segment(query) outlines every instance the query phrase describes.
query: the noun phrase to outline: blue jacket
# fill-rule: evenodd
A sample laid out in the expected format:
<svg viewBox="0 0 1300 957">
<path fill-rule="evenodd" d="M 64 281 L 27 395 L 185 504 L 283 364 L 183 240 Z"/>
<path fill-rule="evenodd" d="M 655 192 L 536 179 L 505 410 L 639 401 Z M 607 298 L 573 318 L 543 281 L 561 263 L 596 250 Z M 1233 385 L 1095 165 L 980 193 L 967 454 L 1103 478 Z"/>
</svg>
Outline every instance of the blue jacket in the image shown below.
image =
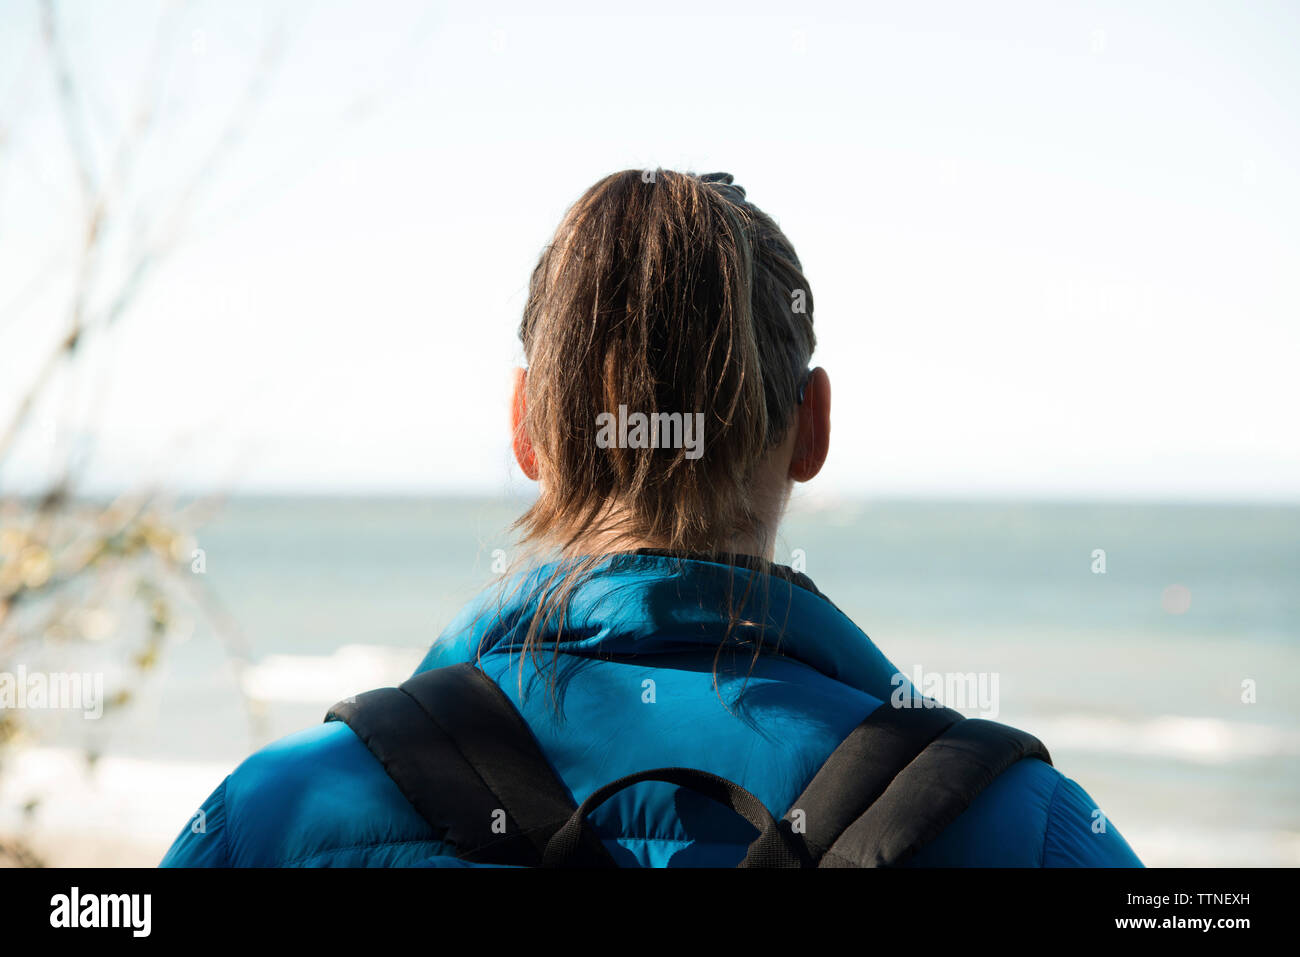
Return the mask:
<svg viewBox="0 0 1300 957">
<path fill-rule="evenodd" d="M 535 610 L 530 587 L 549 565 L 487 592 L 465 608 L 433 646 L 418 671 L 475 659 L 517 706 L 576 803 L 602 785 L 637 770 L 673 766 L 702 768 L 734 781 L 755 794 L 777 818 L 784 814 L 831 752 L 862 719 L 895 692 L 897 670 L 865 635 L 805 577 L 778 566 L 757 570 L 730 564 L 637 553 L 612 560 L 573 592 L 562 644 L 545 628 L 539 648 L 540 673 L 518 647 Z M 250 756 L 218 786 L 166 855 L 161 866 L 464 866 L 435 835 L 347 724 L 331 721 L 291 735 Z M 909 866 L 1142 866 L 1118 832 L 1077 784 L 1043 761 L 1026 759 L 1001 774 L 940 836 L 914 856 Z M 693 792 L 650 780 L 618 792 L 588 818 L 622 867 L 736 866 L 756 832 L 736 814 Z M 726 601 L 741 611 L 742 622 L 727 635 Z M 553 701 L 546 678 L 563 675 Z M 765 653 L 753 654 L 760 637 Z"/>
</svg>

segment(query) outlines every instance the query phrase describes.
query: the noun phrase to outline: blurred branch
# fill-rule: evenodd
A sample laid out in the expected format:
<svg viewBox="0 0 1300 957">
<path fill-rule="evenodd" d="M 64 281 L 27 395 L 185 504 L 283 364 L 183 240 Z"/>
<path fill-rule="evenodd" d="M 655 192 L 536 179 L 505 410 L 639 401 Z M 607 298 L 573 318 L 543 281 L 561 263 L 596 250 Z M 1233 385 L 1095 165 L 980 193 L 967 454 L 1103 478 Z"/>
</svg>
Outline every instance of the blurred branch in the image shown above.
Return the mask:
<svg viewBox="0 0 1300 957">
<path fill-rule="evenodd" d="M 93 289 L 98 254 L 112 207 L 113 189 L 123 181 L 151 128 L 153 91 L 148 83 L 142 93 L 133 128 L 124 135 L 115 154 L 112 170 L 101 187 L 92 173 L 72 75 L 56 24 L 53 0 L 43 0 L 44 37 L 56 79 L 63 122 L 76 163 L 86 207 L 79 262 L 69 314 L 68 332 L 56 343 L 16 407 L 0 437 L 0 463 L 5 458 L 41 396 L 61 366 L 76 353 L 86 331 L 110 327 L 124 315 L 136 299 L 147 277 L 177 244 L 185 217 L 204 183 L 211 179 L 238 143 L 267 88 L 268 81 L 284 50 L 284 27 L 278 25 L 268 37 L 236 103 L 212 149 L 206 154 L 174 203 L 161 236 L 149 241 L 149 226 L 137 226 L 124 278 L 101 313 L 87 320 L 86 311 Z M 152 61 L 160 62 L 165 31 L 159 29 Z"/>
<path fill-rule="evenodd" d="M 101 641 L 101 647 L 127 655 L 134 681 L 153 669 L 176 626 L 175 606 L 182 603 L 195 607 L 221 642 L 233 666 L 240 699 L 258 735 L 257 708 L 243 690 L 242 676 L 249 659 L 249 645 L 233 616 L 189 566 L 195 528 L 215 510 L 212 497 L 179 507 L 154 486 L 127 490 L 105 505 L 78 500 L 75 493 L 86 462 L 65 449 L 38 493 L 24 499 L 0 498 L 0 670 L 22 650 L 49 650 L 66 642 Z M 152 134 L 163 79 L 162 62 L 175 24 L 169 12 L 159 20 L 139 95 L 102 170 L 84 116 L 84 87 L 70 55 L 54 0 L 41 0 L 39 37 L 54 85 L 54 98 L 80 201 L 73 256 L 54 255 L 14 300 L 20 303 L 65 269 L 70 286 L 61 331 L 35 364 L 35 374 L 4 416 L 0 440 L 0 469 L 8 462 L 17 442 L 65 369 L 72 378 L 92 372 L 80 361 L 89 338 L 100 335 L 128 316 L 152 277 L 181 240 L 192 207 L 239 144 L 265 93 L 283 48 L 283 29 L 272 30 L 212 145 L 165 204 L 132 202 L 129 184 Z M 23 739 L 32 716 L 23 709 L 0 711 L 0 753 Z M 131 222 L 122 267 L 105 276 L 106 244 L 119 223 Z M 19 841 L 0 839 L 0 860 L 29 865 L 40 863 Z M 114 692 L 106 704 L 116 708 L 132 701 L 130 683 Z M 93 434 L 101 403 L 95 403 L 85 416 L 84 431 Z M 144 610 L 142 643 L 127 625 Z M 0 123 L 0 149 L 9 149 L 7 128 Z"/>
<path fill-rule="evenodd" d="M 54 75 L 60 107 L 60 114 L 68 142 L 70 154 L 75 166 L 87 221 L 93 223 L 96 217 L 91 214 L 92 198 L 97 191 L 89 145 L 80 108 L 77 87 L 58 26 L 58 19 L 53 0 L 42 0 L 42 31 Z"/>
</svg>

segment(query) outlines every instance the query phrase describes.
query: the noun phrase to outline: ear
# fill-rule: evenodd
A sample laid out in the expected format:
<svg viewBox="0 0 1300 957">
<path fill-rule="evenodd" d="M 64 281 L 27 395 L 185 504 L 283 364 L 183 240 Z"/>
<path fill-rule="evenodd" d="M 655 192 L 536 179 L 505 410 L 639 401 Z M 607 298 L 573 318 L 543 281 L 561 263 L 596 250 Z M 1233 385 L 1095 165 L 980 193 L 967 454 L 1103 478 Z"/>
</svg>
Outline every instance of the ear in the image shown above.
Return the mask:
<svg viewBox="0 0 1300 957">
<path fill-rule="evenodd" d="M 535 481 L 539 478 L 535 452 L 524 424 L 526 407 L 526 370 L 518 367 L 514 372 L 511 406 L 512 447 L 516 460 L 524 474 L 530 479 Z"/>
<path fill-rule="evenodd" d="M 829 446 L 831 394 L 829 378 L 824 369 L 817 367 L 812 372 L 806 387 L 803 403 L 797 406 L 798 432 L 789 470 L 789 477 L 796 482 L 807 482 L 819 473 L 827 458 Z"/>
</svg>

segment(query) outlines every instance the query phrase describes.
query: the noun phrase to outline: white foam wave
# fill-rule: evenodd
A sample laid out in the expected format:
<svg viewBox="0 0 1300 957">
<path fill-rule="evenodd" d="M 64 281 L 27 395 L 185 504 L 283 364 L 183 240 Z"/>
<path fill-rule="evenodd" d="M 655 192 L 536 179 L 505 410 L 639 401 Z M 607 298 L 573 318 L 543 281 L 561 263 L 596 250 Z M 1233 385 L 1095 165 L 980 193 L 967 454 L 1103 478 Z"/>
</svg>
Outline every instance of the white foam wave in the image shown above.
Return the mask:
<svg viewBox="0 0 1300 957">
<path fill-rule="evenodd" d="M 1032 732 L 1051 749 L 1140 755 L 1211 764 L 1269 757 L 1292 757 L 1300 755 L 1300 735 L 1295 730 L 1260 724 L 1194 716 L 1164 715 L 1146 719 L 1133 719 L 1077 713 L 1008 722 Z"/>
<path fill-rule="evenodd" d="M 243 689 L 250 697 L 264 702 L 323 705 L 327 706 L 352 695 L 375 688 L 396 685 L 407 679 L 428 650 L 374 645 L 347 645 L 326 656 L 296 655 L 270 655 L 248 668 L 243 676 Z"/>
<path fill-rule="evenodd" d="M 30 748 L 9 753 L 0 780 L 0 833 L 17 835 L 36 849 L 46 862 L 54 866 L 154 866 L 205 799 L 234 767 L 234 763 L 167 761 L 108 755 L 88 767 L 83 751 L 69 748 Z M 28 801 L 35 802 L 28 813 L 21 810 Z"/>
<path fill-rule="evenodd" d="M 1144 827 L 1137 825 L 1121 827 L 1125 838 L 1146 867 L 1300 867 L 1300 834 L 1294 831 L 1162 826 Z"/>
</svg>

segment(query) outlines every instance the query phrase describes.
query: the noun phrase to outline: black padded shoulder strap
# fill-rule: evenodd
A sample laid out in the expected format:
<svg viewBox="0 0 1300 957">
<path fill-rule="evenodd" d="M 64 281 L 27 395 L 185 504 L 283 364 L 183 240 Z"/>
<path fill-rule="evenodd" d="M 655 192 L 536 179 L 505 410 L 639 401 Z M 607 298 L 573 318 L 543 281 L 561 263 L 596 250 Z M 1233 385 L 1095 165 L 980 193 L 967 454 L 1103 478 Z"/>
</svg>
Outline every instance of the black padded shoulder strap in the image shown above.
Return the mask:
<svg viewBox="0 0 1300 957">
<path fill-rule="evenodd" d="M 832 753 L 791 807 L 781 822 L 782 826 L 802 834 L 814 863 L 818 863 L 844 832 L 884 794 L 889 785 L 914 758 L 950 727 L 964 718 L 959 712 L 945 708 L 902 709 L 885 702 L 869 714 Z"/>
<path fill-rule="evenodd" d="M 781 822 L 784 828 L 802 822 L 809 851 L 820 867 L 878 867 L 899 865 L 945 829 L 1001 773 L 1022 758 L 1037 758 L 1052 763 L 1048 751 L 1036 738 L 1015 728 L 984 719 L 968 719 L 948 708 L 897 708 L 886 701 L 874 711 L 836 749 Z"/>
<path fill-rule="evenodd" d="M 345 721 L 362 740 L 419 813 L 441 837 L 457 848 L 459 857 L 472 862 L 540 866 L 548 841 L 574 814 L 576 806 L 569 791 L 550 766 L 527 725 L 508 697 L 479 669 L 468 663 L 422 672 L 398 687 L 371 691 L 335 705 L 325 719 Z M 580 838 L 589 859 L 609 858 L 607 850 L 587 825 Z"/>
</svg>

